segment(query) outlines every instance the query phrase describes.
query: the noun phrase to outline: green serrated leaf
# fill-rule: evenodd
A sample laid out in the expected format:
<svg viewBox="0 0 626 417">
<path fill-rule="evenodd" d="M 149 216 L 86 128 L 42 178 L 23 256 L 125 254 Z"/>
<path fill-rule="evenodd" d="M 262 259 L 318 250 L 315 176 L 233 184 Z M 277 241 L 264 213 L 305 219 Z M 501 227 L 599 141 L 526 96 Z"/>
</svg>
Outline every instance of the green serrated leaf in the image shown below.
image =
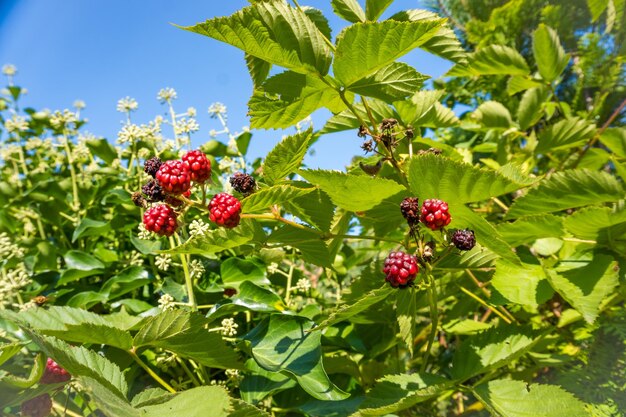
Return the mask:
<svg viewBox="0 0 626 417">
<path fill-rule="evenodd" d="M 17 354 L 26 344 L 22 342 L 14 342 L 12 343 L 6 343 L 0 344 L 0 366 Z"/>
<path fill-rule="evenodd" d="M 601 304 L 608 295 L 613 293 L 615 289 L 619 284 L 619 268 L 617 263 L 611 256 L 600 254 L 595 254 L 594 258 L 585 263 L 575 262 L 571 264 L 566 260 L 561 261 L 554 270 L 548 270 L 548 278 L 553 288 L 570 304 L 579 312 L 588 323 L 593 323 L 598 316 Z"/>
<path fill-rule="evenodd" d="M 414 156 L 411 160 L 408 172 L 409 185 L 413 194 L 422 198 L 439 198 L 449 202 L 453 202 L 457 204 L 480 201 L 514 191 L 524 186 L 493 170 L 482 169 L 465 163 L 454 161 L 438 155 L 426 154 L 424 155 Z"/>
<path fill-rule="evenodd" d="M 292 71 L 288 71 L 276 75 L 268 79 L 259 90 L 255 91 L 248 104 L 252 128 L 276 129 L 289 127 L 299 122 L 321 107 L 325 107 L 334 112 L 340 112 L 346 108 L 337 90 L 330 87 L 317 77 L 301 74 Z"/>
<path fill-rule="evenodd" d="M 615 177 L 607 173 L 584 170 L 568 170 L 553 174 L 548 178 L 542 180 L 537 187 L 530 189 L 527 194 L 515 200 L 506 215 L 508 219 L 516 218 L 527 215 L 534 215 L 555 212 L 571 208 L 581 207 L 586 205 L 617 201 L 624 198 L 624 191 L 621 185 Z"/>
<path fill-rule="evenodd" d="M 294 172 L 299 168 L 312 140 L 312 129 L 307 129 L 306 131 L 293 135 L 287 137 L 275 146 L 267 155 L 263 167 L 263 171 L 264 179 L 270 184 L 274 184 L 285 180 L 286 176 Z"/>
<path fill-rule="evenodd" d="M 321 231 L 325 231 L 329 230 L 334 216 L 335 207 L 327 194 L 318 188 L 285 204 L 285 209 L 298 218 Z"/>
<path fill-rule="evenodd" d="M 359 119 L 349 110 L 345 110 L 340 113 L 330 118 L 326 123 L 320 134 L 337 132 L 352 129 L 357 129 L 360 125 Z M 371 99 L 367 101 L 373 116 L 378 120 L 381 120 L 385 118 L 399 118 L 399 116 L 395 114 L 392 108 L 383 101 L 375 99 Z M 367 112 L 362 104 L 358 103 L 353 106 L 356 112 L 362 120 L 367 120 L 368 116 Z"/>
<path fill-rule="evenodd" d="M 467 76 L 490 75 L 519 75 L 524 76 L 529 74 L 530 70 L 525 60 L 521 54 L 514 49 L 503 45 L 491 45 L 468 55 L 467 60 L 468 64 L 456 64 L 445 76 Z"/>
<path fill-rule="evenodd" d="M 336 171 L 310 170 L 300 170 L 299 174 L 309 182 L 319 187 L 332 198 L 331 199 L 337 206 L 349 211 L 365 211 L 372 208 L 387 198 L 404 190 L 404 187 L 394 181 L 381 178 L 372 178 L 368 176 L 346 174 Z"/>
<path fill-rule="evenodd" d="M 25 378 L 18 377 L 10 374 L 3 376 L 0 380 L 2 383 L 2 385 L 8 385 L 12 387 L 24 389 L 28 388 L 34 385 L 39 381 L 43 374 L 46 367 L 46 363 L 47 359 L 46 356 L 40 353 L 35 358 L 33 366 L 30 371 L 29 376 Z"/>
<path fill-rule="evenodd" d="M 540 87 L 544 84 L 541 83 L 532 79 L 527 76 L 512 76 L 509 80 L 507 84 L 507 93 L 511 96 L 531 88 Z"/>
<path fill-rule="evenodd" d="M 549 90 L 543 87 L 534 87 L 525 91 L 521 98 L 517 113 L 518 122 L 521 130 L 526 130 L 537 123 L 540 120 L 544 113 L 542 105 L 549 97 Z"/>
<path fill-rule="evenodd" d="M 258 284 L 270 284 L 265 275 L 265 269 L 258 260 L 250 259 L 243 259 L 235 257 L 231 257 L 222 262 L 220 266 L 220 273 L 223 282 L 226 287 L 231 287 L 237 289 L 244 282 L 250 282 Z"/>
<path fill-rule="evenodd" d="M 494 415 L 505 417 L 527 417 L 531 416 L 554 417 L 589 417 L 589 413 L 585 409 L 585 404 L 559 386 L 539 384 L 529 384 L 523 381 L 507 380 L 493 380 L 478 386 L 473 390 L 476 396 L 484 405 L 487 410 Z"/>
<path fill-rule="evenodd" d="M 77 242 L 75 241 L 82 237 L 95 236 L 101 235 L 109 230 L 110 230 L 110 223 L 102 221 L 93 220 L 88 218 L 83 218 L 74 231 L 72 238 L 72 243 Z"/>
<path fill-rule="evenodd" d="M 263 288 L 250 281 L 244 281 L 239 286 L 237 294 L 231 298 L 214 306 L 207 314 L 208 320 L 214 320 L 226 315 L 232 315 L 237 312 L 242 311 L 273 312 L 282 312 L 288 310 L 281 298 L 271 290 Z"/>
<path fill-rule="evenodd" d="M 396 313 L 400 331 L 400 336 L 405 343 L 411 356 L 413 356 L 413 341 L 415 337 L 416 329 L 416 293 L 414 288 L 408 288 L 397 292 Z"/>
<path fill-rule="evenodd" d="M 251 241 L 255 235 L 255 229 L 254 222 L 245 218 L 238 226 L 232 229 L 221 228 L 215 229 L 201 235 L 195 236 L 191 238 L 186 242 L 174 248 L 163 252 L 170 254 L 200 254 L 204 255 L 214 253 L 233 248 L 243 245 Z"/>
<path fill-rule="evenodd" d="M 513 222 L 507 223 L 502 223 L 498 224 L 497 229 L 505 241 L 514 247 L 519 245 L 531 243 L 537 239 L 552 237 L 561 237 L 564 231 L 562 218 L 552 215 L 534 216 L 524 217 Z"/>
<path fill-rule="evenodd" d="M 439 29 L 435 35 L 424 43 L 421 48 L 433 54 L 448 60 L 461 64 L 466 63 L 466 52 L 452 29 L 446 24 Z M 405 21 L 414 21 L 434 19 L 440 17 L 435 13 L 420 9 L 411 9 L 399 12 L 391 17 L 390 20 Z"/>
<path fill-rule="evenodd" d="M 337 310 L 330 314 L 328 318 L 317 326 L 314 330 L 319 330 L 348 319 L 364 311 L 370 307 L 384 300 L 390 296 L 394 289 L 385 283 L 382 287 L 370 291 L 362 296 L 354 304 L 340 306 Z"/>
<path fill-rule="evenodd" d="M 301 6 L 301 8 L 309 19 L 315 24 L 317 28 L 329 41 L 332 37 L 332 32 L 327 18 L 326 18 L 321 10 L 308 6 Z"/>
<path fill-rule="evenodd" d="M 557 32 L 544 24 L 540 24 L 533 34 L 533 54 L 538 67 L 539 72 L 544 80 L 551 82 L 557 79 L 565 69 L 568 64 L 570 56 L 566 54 L 561 44 Z"/>
<path fill-rule="evenodd" d="M 322 239 L 322 235 L 314 229 L 306 230 L 289 225 L 285 225 L 272 233 L 268 239 L 268 243 L 280 243 L 284 245 L 292 246 L 300 250 L 302 257 L 306 262 L 325 267 L 332 267 L 332 262 L 328 248 Z"/>
<path fill-rule="evenodd" d="M 365 12 L 367 20 L 372 21 L 376 21 L 393 2 L 395 0 L 366 0 L 366 10 Z"/>
<path fill-rule="evenodd" d="M 535 153 L 545 153 L 561 149 L 565 149 L 578 146 L 583 144 L 593 136 L 596 131 L 596 126 L 583 119 L 575 118 L 564 119 L 552 125 L 545 129 L 539 134 L 537 147 L 535 149 Z"/>
<path fill-rule="evenodd" d="M 146 320 L 144 324 L 134 338 L 133 344 L 136 348 L 147 346 L 161 348 L 177 354 L 183 357 L 192 359 L 206 366 L 223 369 L 233 368 L 238 370 L 242 366 L 237 355 L 234 350 L 226 345 L 220 333 L 214 332 L 208 332 L 204 326 L 210 322 L 198 313 L 176 310 L 163 312 Z"/>
<path fill-rule="evenodd" d="M 422 123 L 430 118 L 429 114 L 439 99 L 443 96 L 443 92 L 438 90 L 417 91 L 410 99 L 403 101 L 397 101 L 393 103 L 394 107 L 396 108 L 401 119 L 405 125 L 420 126 Z"/>
<path fill-rule="evenodd" d="M 449 389 L 453 386 L 453 382 L 439 376 L 435 375 L 420 373 L 412 374 L 388 375 L 376 381 L 376 385 L 368 392 L 357 413 L 353 414 L 352 417 L 380 416 L 407 409 L 418 403 L 426 401 L 436 396 Z"/>
<path fill-rule="evenodd" d="M 242 399 L 248 403 L 256 404 L 268 396 L 295 386 L 296 382 L 284 374 L 279 372 L 270 372 L 260 367 L 253 359 L 249 359 L 245 365 L 247 371 L 240 384 L 240 390 Z"/>
<path fill-rule="evenodd" d="M 564 224 L 566 229 L 576 237 L 580 239 L 588 240 L 597 244 L 609 247 L 621 254 L 626 240 L 626 210 L 614 211 L 608 207 L 592 207 L 580 210 L 565 218 Z"/>
<path fill-rule="evenodd" d="M 345 29 L 338 37 L 333 68 L 335 77 L 342 83 L 347 86 L 387 66 L 399 58 L 428 40 L 437 32 L 443 23 L 444 19 L 432 19 L 413 22 L 401 22 L 388 20 L 383 22 L 365 23 L 357 23 Z M 370 48 L 369 45 L 377 45 L 377 48 Z"/>
<path fill-rule="evenodd" d="M 451 369 L 453 378 L 460 380 L 465 380 L 473 376 L 491 371 L 507 364 L 522 356 L 534 345 L 536 337 L 530 328 L 507 325 L 488 329 L 463 341 L 460 348 L 455 353 Z"/>
<path fill-rule="evenodd" d="M 388 102 L 402 99 L 412 94 L 416 91 L 420 89 L 423 84 L 429 77 L 418 72 L 414 68 L 404 63 L 394 62 L 377 71 L 373 74 L 355 82 L 346 89 L 360 95 L 376 98 Z"/>
<path fill-rule="evenodd" d="M 256 88 L 260 87 L 267 78 L 271 69 L 272 65 L 268 62 L 247 53 L 245 55 L 245 59 L 251 78 L 253 82 L 253 86 Z"/>
<path fill-rule="evenodd" d="M 516 265 L 503 260 L 498 260 L 496 263 L 496 270 L 491 282 L 494 289 L 512 303 L 530 306 L 536 306 L 548 300 L 552 296 L 553 291 L 546 279 L 546 275 L 542 266 L 529 264 Z"/>
<path fill-rule="evenodd" d="M 500 103 L 495 101 L 486 101 L 479 106 L 472 115 L 472 118 L 485 127 L 491 129 L 508 129 L 513 126 L 513 122 L 510 113 L 506 107 Z"/>
<path fill-rule="evenodd" d="M 366 20 L 365 13 L 360 5 L 357 0 L 332 0 L 331 4 L 335 13 L 340 17 L 352 23 L 363 22 Z"/>
<path fill-rule="evenodd" d="M 177 393 L 168 401 L 160 404 L 145 406 L 141 408 L 142 416 L 149 417 L 162 417 L 165 415 L 178 415 L 188 417 L 205 417 L 209 415 L 213 417 L 227 417 L 232 415 L 231 400 L 225 388 L 216 386 L 199 386 Z"/>
<path fill-rule="evenodd" d="M 610 149 L 614 153 L 621 158 L 626 158 L 626 128 L 622 127 L 615 127 L 606 129 L 600 136 L 600 141 Z"/>
<path fill-rule="evenodd" d="M 296 380 L 305 391 L 317 399 L 334 401 L 345 399 L 348 395 L 333 384 L 328 377 L 322 363 L 321 338 L 321 332 L 312 331 L 314 326 L 313 322 L 305 318 L 297 316 L 272 315 L 259 324 L 249 333 L 244 337 L 250 344 L 253 358 L 264 369 L 274 372 L 282 371 L 287 373 Z"/>
<path fill-rule="evenodd" d="M 284 184 L 282 185 L 276 185 L 269 188 L 262 189 L 251 195 L 245 198 L 241 202 L 243 213 L 251 213 L 266 210 L 272 206 L 277 205 L 283 205 L 284 203 L 305 195 L 315 190 L 312 188 L 299 188 L 289 185 Z"/>
<path fill-rule="evenodd" d="M 105 294 L 108 300 L 112 300 L 150 283 L 149 273 L 141 267 L 135 266 L 131 266 L 113 277 L 109 278 L 102 286 L 100 293 Z"/>
</svg>

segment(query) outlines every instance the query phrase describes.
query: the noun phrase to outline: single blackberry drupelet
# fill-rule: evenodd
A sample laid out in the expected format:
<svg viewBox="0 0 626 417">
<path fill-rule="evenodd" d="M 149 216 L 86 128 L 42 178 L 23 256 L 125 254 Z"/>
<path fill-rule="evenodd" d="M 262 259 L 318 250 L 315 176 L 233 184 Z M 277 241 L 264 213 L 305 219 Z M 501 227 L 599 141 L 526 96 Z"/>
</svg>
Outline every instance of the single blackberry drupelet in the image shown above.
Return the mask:
<svg viewBox="0 0 626 417">
<path fill-rule="evenodd" d="M 420 214 L 419 199 L 416 197 L 406 197 L 400 204 L 400 209 L 403 216 L 411 227 L 419 223 L 420 218 Z"/>
<path fill-rule="evenodd" d="M 51 384 L 69 381 L 71 379 L 71 375 L 63 368 L 55 362 L 51 357 L 47 359 L 46 367 L 42 376 L 39 381 L 39 383 L 44 384 Z"/>
<path fill-rule="evenodd" d="M 463 230 L 456 230 L 452 236 L 451 240 L 454 246 L 460 250 L 465 251 L 469 251 L 475 246 L 476 242 L 474 231 L 467 229 Z"/>
<path fill-rule="evenodd" d="M 192 181 L 202 184 L 208 180 L 211 176 L 211 163 L 205 154 L 199 150 L 192 150 L 183 155 L 182 160 L 187 165 Z"/>
<path fill-rule="evenodd" d="M 231 177 L 229 181 L 234 190 L 246 196 L 253 193 L 256 187 L 256 182 L 252 176 L 248 174 L 237 172 Z"/>
<path fill-rule="evenodd" d="M 228 228 L 234 228 L 240 223 L 241 204 L 237 198 L 227 193 L 219 193 L 213 197 L 208 206 L 210 214 L 210 220 L 220 226 Z"/>
<path fill-rule="evenodd" d="M 397 287 L 404 288 L 414 281 L 419 271 L 419 267 L 417 263 L 417 259 L 414 255 L 410 255 L 401 251 L 390 252 L 386 259 L 385 259 L 383 271 L 386 275 L 386 281 L 389 282 L 392 287 L 397 288 Z"/>
<path fill-rule="evenodd" d="M 155 156 L 149 159 L 144 162 L 144 172 L 151 176 L 155 179 L 155 176 L 162 164 L 162 163 L 161 159 Z"/>
<path fill-rule="evenodd" d="M 178 226 L 177 221 L 177 214 L 171 207 L 165 204 L 160 204 L 150 208 L 144 213 L 143 220 L 144 225 L 147 230 L 163 236 L 170 236 L 175 233 Z"/>
<path fill-rule="evenodd" d="M 446 226 L 450 223 L 451 219 L 448 209 L 448 204 L 442 200 L 434 199 L 428 199 L 423 202 L 420 220 L 424 225 L 432 230 L 439 230 Z"/>
<path fill-rule="evenodd" d="M 172 194 L 181 194 L 190 189 L 191 174 L 188 165 L 182 161 L 176 160 L 171 160 L 163 163 L 156 174 L 156 179 L 165 192 Z"/>
</svg>

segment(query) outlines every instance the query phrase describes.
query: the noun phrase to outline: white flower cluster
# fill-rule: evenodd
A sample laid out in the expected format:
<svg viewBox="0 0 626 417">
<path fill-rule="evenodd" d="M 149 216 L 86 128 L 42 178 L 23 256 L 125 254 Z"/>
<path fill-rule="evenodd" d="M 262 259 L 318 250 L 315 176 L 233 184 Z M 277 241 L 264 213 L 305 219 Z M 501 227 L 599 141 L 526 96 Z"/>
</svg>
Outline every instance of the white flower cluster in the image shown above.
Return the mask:
<svg viewBox="0 0 626 417">
<path fill-rule="evenodd" d="M 205 235 L 210 229 L 210 225 L 201 220 L 194 220 L 190 223 L 189 228 L 189 233 L 191 237 L 200 236 Z"/>
<path fill-rule="evenodd" d="M 123 113 L 129 113 L 138 109 L 138 102 L 133 98 L 127 96 L 127 97 L 118 100 L 116 108 L 117 111 Z"/>
<path fill-rule="evenodd" d="M 2 67 L 2 73 L 6 76 L 11 77 L 17 74 L 17 69 L 14 65 L 10 64 L 7 64 Z"/>
<path fill-rule="evenodd" d="M 0 259 L 7 260 L 14 258 L 24 258 L 24 250 L 12 241 L 7 233 L 4 232 L 0 234 Z"/>
<path fill-rule="evenodd" d="M 173 310 L 175 307 L 175 299 L 169 294 L 164 294 L 159 298 L 158 302 L 159 306 L 160 309 L 165 311 L 169 310 Z"/>
<path fill-rule="evenodd" d="M 78 121 L 77 115 L 73 112 L 67 109 L 62 110 L 64 111 L 55 111 L 50 117 L 50 122 L 53 127 L 57 129 L 66 128 L 72 128 L 74 124 Z"/>
<path fill-rule="evenodd" d="M 31 282 L 24 263 L 20 263 L 14 268 L 6 270 L 0 278 L 0 307 L 10 304 L 12 299 L 17 298 L 20 289 L 30 284 Z"/>
<path fill-rule="evenodd" d="M 237 335 L 237 331 L 238 325 L 234 320 L 233 318 L 226 318 L 221 321 L 222 330 L 221 328 L 221 331 L 222 335 L 228 337 L 232 337 L 236 335 Z"/>
<path fill-rule="evenodd" d="M 208 109 L 208 112 L 212 119 L 218 117 L 218 115 L 225 116 L 227 112 L 227 109 L 225 105 L 219 102 L 215 102 L 210 105 Z"/>
<path fill-rule="evenodd" d="M 164 255 L 160 255 L 155 258 L 155 264 L 159 270 L 163 271 L 167 271 L 171 265 L 172 260 L 171 255 L 167 254 L 162 254 Z"/>
<path fill-rule="evenodd" d="M 153 121 L 147 124 L 138 125 L 130 123 L 123 126 L 121 130 L 118 132 L 117 143 L 122 144 L 131 143 L 137 141 L 142 140 L 155 145 L 163 139 L 160 134 L 161 130 L 160 123 Z"/>
<path fill-rule="evenodd" d="M 11 118 L 6 120 L 4 124 L 5 129 L 9 132 L 16 133 L 23 132 L 28 130 L 28 123 L 24 117 L 14 114 Z"/>
<path fill-rule="evenodd" d="M 132 250 L 128 255 L 129 264 L 132 266 L 141 266 L 144 264 L 144 260 L 142 254 L 135 250 Z"/>
<path fill-rule="evenodd" d="M 139 231 L 138 232 L 138 238 L 140 239 L 147 240 L 151 238 L 152 236 L 152 232 L 148 231 L 145 227 L 145 225 L 141 222 L 138 227 Z"/>
<path fill-rule="evenodd" d="M 204 266 L 201 261 L 197 260 L 192 260 L 190 263 L 190 275 L 192 279 L 200 278 L 204 275 L 205 271 L 206 271 Z"/>
<path fill-rule="evenodd" d="M 176 99 L 177 97 L 177 92 L 172 88 L 168 87 L 160 90 L 157 95 L 157 99 L 162 103 L 164 103 L 172 101 Z"/>
<path fill-rule="evenodd" d="M 182 118 L 177 121 L 174 127 L 176 135 L 186 134 L 190 134 L 195 132 L 199 130 L 199 126 L 195 119 L 191 118 Z"/>
<path fill-rule="evenodd" d="M 309 280 L 305 278 L 302 278 L 297 281 L 296 285 L 296 289 L 299 291 L 303 292 L 307 292 L 311 289 L 311 285 L 310 280 Z"/>
</svg>

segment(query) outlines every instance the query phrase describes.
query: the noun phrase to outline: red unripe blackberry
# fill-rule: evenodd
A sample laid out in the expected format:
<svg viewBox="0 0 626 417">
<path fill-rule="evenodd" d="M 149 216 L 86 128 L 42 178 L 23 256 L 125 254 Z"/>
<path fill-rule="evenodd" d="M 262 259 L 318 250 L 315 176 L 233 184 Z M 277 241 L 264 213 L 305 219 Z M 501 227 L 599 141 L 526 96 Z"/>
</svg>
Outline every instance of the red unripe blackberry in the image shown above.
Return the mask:
<svg viewBox="0 0 626 417">
<path fill-rule="evenodd" d="M 52 359 L 48 357 L 46 367 L 42 376 L 39 381 L 39 383 L 44 384 L 52 384 L 69 381 L 71 379 L 71 375 L 63 368 L 59 365 Z"/>
<path fill-rule="evenodd" d="M 401 212 L 403 216 L 407 221 L 411 227 L 419 222 L 420 215 L 419 202 L 418 198 L 414 197 L 407 197 L 401 202 L 400 207 Z"/>
<path fill-rule="evenodd" d="M 213 197 L 209 204 L 208 208 L 210 213 L 210 220 L 221 226 L 228 228 L 234 228 L 240 223 L 241 204 L 237 198 L 227 193 L 219 193 Z"/>
<path fill-rule="evenodd" d="M 149 159 L 144 162 L 144 172 L 147 172 L 146 173 L 154 178 L 159 169 L 162 164 L 162 161 L 156 156 Z"/>
<path fill-rule="evenodd" d="M 465 251 L 469 251 L 475 246 L 476 242 L 474 231 L 467 229 L 463 230 L 456 230 L 452 236 L 452 242 L 454 246 L 460 250 Z"/>
<path fill-rule="evenodd" d="M 254 179 L 251 175 L 238 172 L 231 177 L 229 181 L 234 190 L 246 196 L 250 194 L 254 191 L 256 187 L 256 183 Z"/>
<path fill-rule="evenodd" d="M 451 219 L 448 209 L 448 204 L 442 200 L 434 199 L 428 199 L 423 202 L 420 219 L 423 224 L 432 230 L 438 230 L 446 226 L 450 223 Z"/>
<path fill-rule="evenodd" d="M 51 414 L 52 406 L 52 400 L 49 394 L 45 393 L 26 401 L 21 404 L 21 417 L 46 417 Z"/>
<path fill-rule="evenodd" d="M 160 204 L 150 208 L 144 213 L 143 222 L 146 229 L 159 235 L 170 236 L 175 233 L 178 226 L 177 221 L 177 215 L 171 207 L 165 204 Z"/>
<path fill-rule="evenodd" d="M 199 150 L 194 150 L 186 153 L 182 158 L 183 162 L 187 164 L 191 176 L 191 180 L 197 183 L 203 183 L 211 177 L 211 164 L 209 160 L 204 153 Z"/>
<path fill-rule="evenodd" d="M 181 194 L 189 190 L 190 186 L 191 176 L 188 164 L 178 160 L 171 160 L 163 163 L 156 174 L 156 178 L 165 192 L 173 194 Z"/>
<path fill-rule="evenodd" d="M 385 259 L 383 271 L 386 275 L 386 280 L 394 288 L 399 287 L 403 288 L 405 287 L 414 281 L 419 270 L 417 259 L 414 255 L 410 255 L 401 251 L 390 252 L 386 259 Z"/>
</svg>

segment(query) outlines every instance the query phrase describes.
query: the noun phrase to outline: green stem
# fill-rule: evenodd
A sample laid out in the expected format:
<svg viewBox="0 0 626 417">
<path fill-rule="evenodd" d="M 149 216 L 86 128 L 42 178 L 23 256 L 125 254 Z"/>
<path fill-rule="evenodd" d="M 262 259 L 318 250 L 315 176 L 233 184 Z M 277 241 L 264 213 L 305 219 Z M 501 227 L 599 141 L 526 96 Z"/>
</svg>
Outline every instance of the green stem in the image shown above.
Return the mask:
<svg viewBox="0 0 626 417">
<path fill-rule="evenodd" d="M 287 283 L 285 297 L 285 303 L 287 306 L 289 305 L 290 295 L 291 290 L 293 273 L 294 269 L 294 265 L 292 264 L 291 263 L 287 279 Z"/>
<path fill-rule="evenodd" d="M 80 207 L 78 191 L 78 187 L 76 175 L 73 158 L 71 154 L 71 150 L 69 145 L 69 141 L 65 132 L 62 137 L 66 154 L 67 156 L 71 177 L 72 182 L 73 196 L 73 208 L 76 213 L 76 222 L 79 223 L 80 221 L 80 216 L 78 212 Z"/>
<path fill-rule="evenodd" d="M 371 124 L 372 124 L 373 131 L 375 135 L 378 135 L 378 132 L 377 123 L 369 106 L 367 103 L 367 99 L 363 96 L 361 94 L 360 98 L 362 103 L 363 104 L 366 111 Z"/>
<path fill-rule="evenodd" d="M 141 359 L 136 353 L 134 349 L 129 350 L 128 352 L 136 363 L 148 373 L 151 377 L 168 391 L 172 393 L 176 393 L 176 390 L 172 387 L 166 382 L 157 374 L 145 363 Z"/>
<path fill-rule="evenodd" d="M 353 105 L 349 102 L 345 96 L 345 90 L 339 89 L 338 92 L 343 102 L 359 121 L 360 125 L 365 126 L 367 126 L 367 124 L 357 112 Z"/>
<path fill-rule="evenodd" d="M 192 311 L 197 311 L 197 306 L 193 290 L 193 281 L 189 271 L 186 255 L 181 253 L 180 255 L 181 263 L 183 268 L 188 296 L 188 301 L 191 307 Z M 176 238 L 179 245 L 182 244 L 180 237 L 176 233 Z"/>
<path fill-rule="evenodd" d="M 180 142 L 178 136 L 176 132 L 176 115 L 173 107 L 170 100 L 167 101 L 168 104 L 171 120 L 172 127 L 174 135 L 177 151 L 180 150 Z"/>
<path fill-rule="evenodd" d="M 425 372 L 432 347 L 437 334 L 438 322 L 437 293 L 434 278 L 430 272 L 427 273 L 428 287 L 428 298 L 430 310 L 431 320 L 431 327 L 426 349 L 421 367 L 421 372 Z"/>
<path fill-rule="evenodd" d="M 472 292 L 461 286 L 459 286 L 462 292 L 463 292 L 478 302 L 484 307 L 487 309 L 492 311 L 501 318 L 508 324 L 512 323 L 513 322 L 502 313 L 495 308 L 491 306 L 486 302 L 476 295 L 472 293 Z"/>
<path fill-rule="evenodd" d="M 202 385 L 186 364 L 181 358 L 177 357 L 176 359 L 179 364 L 181 365 L 184 371 L 190 378 L 193 382 L 195 386 L 200 386 Z"/>
</svg>

